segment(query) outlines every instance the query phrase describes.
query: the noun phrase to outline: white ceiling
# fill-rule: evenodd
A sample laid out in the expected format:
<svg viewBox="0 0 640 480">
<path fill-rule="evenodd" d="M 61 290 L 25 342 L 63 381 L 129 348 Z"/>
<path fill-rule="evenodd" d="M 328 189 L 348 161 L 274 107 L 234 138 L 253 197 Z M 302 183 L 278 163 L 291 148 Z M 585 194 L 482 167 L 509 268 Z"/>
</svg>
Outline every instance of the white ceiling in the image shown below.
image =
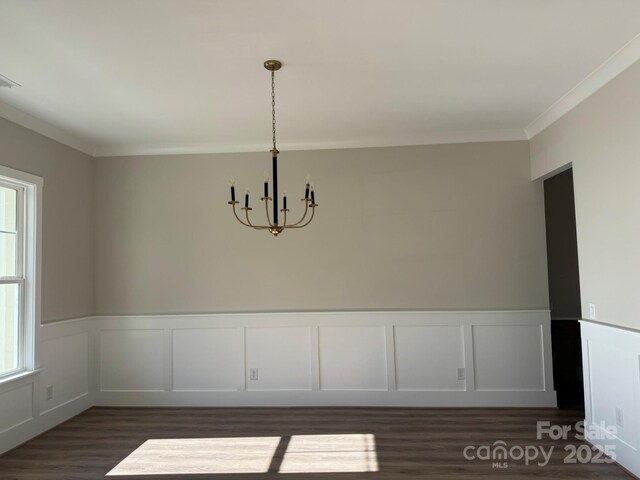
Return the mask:
<svg viewBox="0 0 640 480">
<path fill-rule="evenodd" d="M 21 84 L 22 88 L 0 89 L 1 115 L 94 155 L 268 150 L 270 146 L 270 80 L 261 63 L 268 58 L 281 59 L 285 67 L 276 75 L 279 147 L 283 149 L 397 145 L 460 141 L 525 138 L 537 132 L 640 57 L 640 0 L 175 0 L 0 0 L 0 73 Z"/>
</svg>

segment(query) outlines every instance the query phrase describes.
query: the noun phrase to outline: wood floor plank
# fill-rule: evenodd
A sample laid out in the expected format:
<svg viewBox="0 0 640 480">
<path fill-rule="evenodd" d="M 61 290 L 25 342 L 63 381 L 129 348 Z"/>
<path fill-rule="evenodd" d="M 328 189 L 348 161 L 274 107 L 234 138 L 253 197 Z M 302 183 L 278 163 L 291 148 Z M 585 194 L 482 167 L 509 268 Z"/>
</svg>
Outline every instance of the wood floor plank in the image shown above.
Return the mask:
<svg viewBox="0 0 640 480">
<path fill-rule="evenodd" d="M 144 475 L 108 476 L 117 480 L 258 479 L 444 479 L 627 479 L 633 478 L 615 464 L 564 464 L 567 445 L 585 445 L 571 436 L 568 440 L 536 439 L 536 422 L 544 420 L 560 425 L 573 425 L 584 417 L 582 412 L 551 409 L 485 409 L 369 408 L 93 408 L 0 457 L 0 480 L 87 479 L 102 478 L 136 450 L 128 462 Z M 501 440 L 510 446 L 554 447 L 549 464 L 543 467 L 509 459 L 507 469 L 492 468 L 492 461 L 466 460 L 462 453 L 466 446 L 490 445 Z M 280 437 L 280 442 L 266 442 L 265 437 Z M 260 450 L 260 445 L 269 443 L 267 450 Z M 189 474 L 177 473 L 188 467 Z M 257 442 L 246 440 L 257 437 Z"/>
</svg>

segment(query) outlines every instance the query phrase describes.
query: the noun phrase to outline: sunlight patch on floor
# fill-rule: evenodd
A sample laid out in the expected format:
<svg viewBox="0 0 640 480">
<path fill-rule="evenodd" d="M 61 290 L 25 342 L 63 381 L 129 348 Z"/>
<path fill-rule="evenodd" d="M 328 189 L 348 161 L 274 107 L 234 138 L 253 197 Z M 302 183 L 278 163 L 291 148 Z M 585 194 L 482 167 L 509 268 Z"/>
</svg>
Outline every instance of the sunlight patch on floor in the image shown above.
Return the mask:
<svg viewBox="0 0 640 480">
<path fill-rule="evenodd" d="M 135 475 L 194 474 L 249 473 L 264 473 L 268 471 L 281 437 L 212 438 L 170 439 L 150 439 L 145 442 L 109 472 L 107 476 Z"/>
<path fill-rule="evenodd" d="M 280 467 L 279 473 L 330 473 L 363 472 L 377 472 L 378 468 L 375 440 L 374 434 L 341 434 L 339 435 L 296 435 L 292 436 Z"/>
</svg>

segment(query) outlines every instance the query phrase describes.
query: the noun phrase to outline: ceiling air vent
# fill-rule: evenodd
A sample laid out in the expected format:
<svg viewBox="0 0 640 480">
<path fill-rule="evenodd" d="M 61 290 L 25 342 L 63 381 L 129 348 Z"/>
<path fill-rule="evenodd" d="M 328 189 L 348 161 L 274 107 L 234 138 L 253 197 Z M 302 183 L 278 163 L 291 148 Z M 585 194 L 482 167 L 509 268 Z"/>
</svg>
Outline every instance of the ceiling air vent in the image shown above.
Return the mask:
<svg viewBox="0 0 640 480">
<path fill-rule="evenodd" d="M 20 87 L 21 85 L 4 76 L 0 74 L 0 88 L 6 87 L 10 88 L 15 87 Z"/>
</svg>

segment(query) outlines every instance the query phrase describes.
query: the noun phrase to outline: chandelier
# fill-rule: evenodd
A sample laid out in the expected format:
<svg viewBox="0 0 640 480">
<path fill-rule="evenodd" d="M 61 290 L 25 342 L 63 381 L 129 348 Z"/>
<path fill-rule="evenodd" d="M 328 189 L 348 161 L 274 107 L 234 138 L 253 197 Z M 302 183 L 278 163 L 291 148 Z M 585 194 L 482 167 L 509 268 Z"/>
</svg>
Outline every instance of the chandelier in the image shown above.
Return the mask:
<svg viewBox="0 0 640 480">
<path fill-rule="evenodd" d="M 228 203 L 232 208 L 235 217 L 242 224 L 257 230 L 266 230 L 275 236 L 290 228 L 301 228 L 307 226 L 313 219 L 316 206 L 314 189 L 310 181 L 310 175 L 306 175 L 305 196 L 301 200 L 304 204 L 304 210 L 300 219 L 294 223 L 288 223 L 287 215 L 290 211 L 287 207 L 287 200 L 286 191 L 283 191 L 282 200 L 282 208 L 278 209 L 278 182 L 277 159 L 279 152 L 276 146 L 275 88 L 275 72 L 283 66 L 279 60 L 268 60 L 264 62 L 264 66 L 271 74 L 272 137 L 273 147 L 271 151 L 272 155 L 272 191 L 273 197 L 269 196 L 269 177 L 265 172 L 264 179 L 264 194 L 260 199 L 265 204 L 266 218 L 266 224 L 259 225 L 251 222 L 250 215 L 251 211 L 249 193 L 249 188 L 247 187 L 244 198 L 244 207 L 240 208 L 244 213 L 238 214 L 236 207 L 240 202 L 236 200 L 235 191 L 235 179 L 230 179 L 231 199 Z M 272 217 L 270 217 L 270 201 L 272 205 Z M 282 222 L 280 222 L 279 213 L 282 213 Z"/>
</svg>

